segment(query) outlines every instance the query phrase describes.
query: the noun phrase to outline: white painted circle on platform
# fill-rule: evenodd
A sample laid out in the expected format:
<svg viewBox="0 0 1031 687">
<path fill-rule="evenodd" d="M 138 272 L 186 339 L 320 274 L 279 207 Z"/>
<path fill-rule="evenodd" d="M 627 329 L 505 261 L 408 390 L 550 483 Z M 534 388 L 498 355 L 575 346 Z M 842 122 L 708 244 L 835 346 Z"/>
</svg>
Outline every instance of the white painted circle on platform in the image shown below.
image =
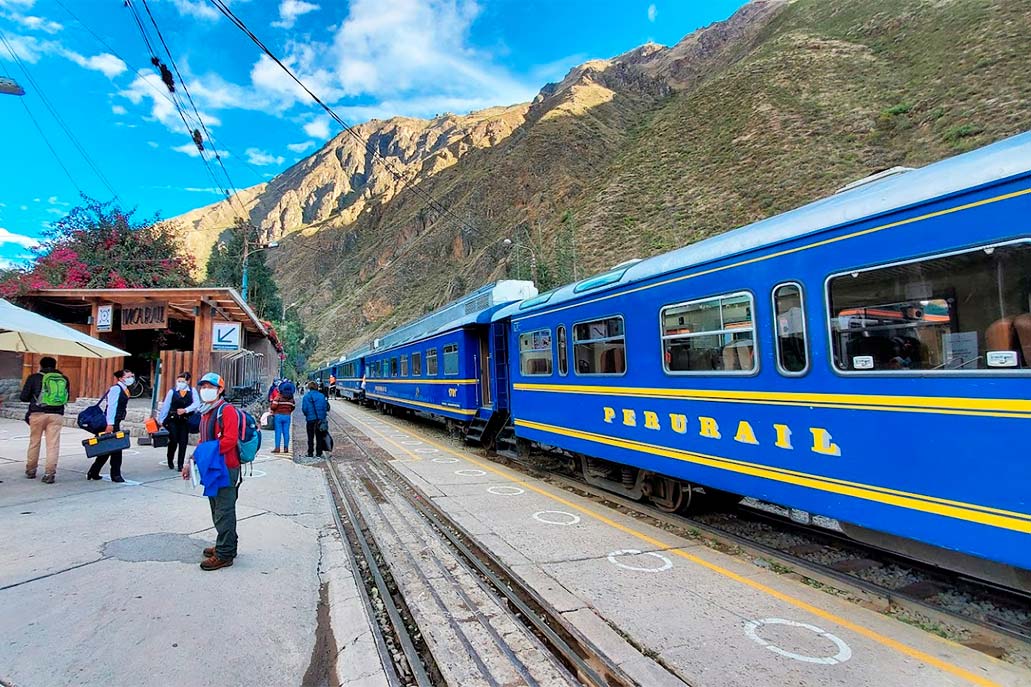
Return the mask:
<svg viewBox="0 0 1031 687">
<path fill-rule="evenodd" d="M 421 454 L 428 454 L 439 453 L 439 450 L 435 448 L 418 448 L 413 452 Z"/>
<path fill-rule="evenodd" d="M 501 485 L 499 486 L 492 486 L 487 488 L 488 492 L 495 495 L 501 495 L 505 496 L 512 495 L 519 495 L 525 493 L 523 489 L 512 486 Z"/>
<path fill-rule="evenodd" d="M 140 451 L 137 450 L 133 450 L 123 449 L 123 455 L 139 455 Z"/>
<path fill-rule="evenodd" d="M 462 469 L 455 472 L 456 475 L 474 477 L 482 476 L 487 475 L 485 471 L 473 469 Z"/>
<path fill-rule="evenodd" d="M 672 568 L 672 563 L 670 559 L 656 552 L 645 552 L 635 549 L 616 550 L 608 555 L 609 562 L 617 566 L 631 571 L 652 572 L 661 572 Z M 662 564 L 658 567 L 645 567 L 626 564 L 617 559 L 622 556 L 647 556 L 657 558 Z"/>
<path fill-rule="evenodd" d="M 264 477 L 268 474 L 264 471 L 260 470 L 253 470 L 252 472 L 248 472 L 243 476 L 246 478 L 252 478 L 250 477 L 257 478 Z"/>
<path fill-rule="evenodd" d="M 410 437 L 408 435 L 400 434 L 395 434 L 390 436 L 393 438 L 398 439 L 406 439 Z"/>
<path fill-rule="evenodd" d="M 581 518 L 574 514 L 562 511 L 551 510 L 535 512 L 532 516 L 535 520 L 545 524 L 568 526 L 576 524 L 580 522 Z"/>
<path fill-rule="evenodd" d="M 447 464 L 451 464 L 460 462 L 456 459 L 452 458 L 435 458 L 431 461 L 435 463 Z"/>
<path fill-rule="evenodd" d="M 746 635 L 761 646 L 781 656 L 803 662 L 827 665 L 835 665 L 850 660 L 852 653 L 850 647 L 841 639 L 835 635 L 813 625 L 779 618 L 766 618 L 768 619 L 755 620 L 745 623 L 745 631 Z M 806 629 L 834 644 L 838 650 L 835 655 L 824 657 L 799 654 L 785 650 L 759 636 L 758 630 L 765 625 L 781 625 Z"/>
<path fill-rule="evenodd" d="M 421 445 L 423 443 L 421 441 L 415 440 L 408 440 L 400 442 L 402 445 L 413 446 Z"/>
</svg>

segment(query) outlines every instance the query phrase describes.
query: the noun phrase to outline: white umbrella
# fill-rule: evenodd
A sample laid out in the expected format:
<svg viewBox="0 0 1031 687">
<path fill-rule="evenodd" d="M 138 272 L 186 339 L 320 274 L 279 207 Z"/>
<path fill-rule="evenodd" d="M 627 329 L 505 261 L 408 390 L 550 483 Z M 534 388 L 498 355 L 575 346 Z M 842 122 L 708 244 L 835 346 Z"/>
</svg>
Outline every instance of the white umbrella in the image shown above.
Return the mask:
<svg viewBox="0 0 1031 687">
<path fill-rule="evenodd" d="M 14 305 L 0 298 L 0 350 L 55 355 L 91 358 L 110 358 L 130 355 L 129 353 L 64 325 Z"/>
</svg>

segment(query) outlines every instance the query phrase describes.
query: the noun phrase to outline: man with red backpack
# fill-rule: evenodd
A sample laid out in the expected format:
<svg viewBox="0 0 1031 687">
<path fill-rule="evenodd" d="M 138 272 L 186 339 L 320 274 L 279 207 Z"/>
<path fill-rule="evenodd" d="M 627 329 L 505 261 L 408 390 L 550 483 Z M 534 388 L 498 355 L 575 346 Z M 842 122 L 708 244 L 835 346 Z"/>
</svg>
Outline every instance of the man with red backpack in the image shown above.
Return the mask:
<svg viewBox="0 0 1031 687">
<path fill-rule="evenodd" d="M 224 399 L 225 385 L 220 375 L 212 372 L 204 375 L 199 381 L 197 386 L 202 404 L 200 408 L 201 414 L 199 444 L 190 463 L 196 462 L 203 475 L 223 469 L 229 474 L 214 488 L 205 480 L 205 493 L 209 498 L 213 523 L 217 533 L 216 545 L 203 549 L 204 559 L 200 566 L 203 570 L 211 571 L 232 565 L 237 553 L 238 538 L 235 507 L 240 483 L 241 467 L 239 444 L 242 429 L 241 424 L 242 413 Z M 201 466 L 201 453 L 213 454 L 215 465 L 206 464 Z M 191 464 L 186 464 L 181 474 L 184 480 L 190 478 Z M 213 443 L 204 446 L 206 442 L 217 442 L 217 446 Z M 210 450 L 202 452 L 202 447 Z"/>
</svg>

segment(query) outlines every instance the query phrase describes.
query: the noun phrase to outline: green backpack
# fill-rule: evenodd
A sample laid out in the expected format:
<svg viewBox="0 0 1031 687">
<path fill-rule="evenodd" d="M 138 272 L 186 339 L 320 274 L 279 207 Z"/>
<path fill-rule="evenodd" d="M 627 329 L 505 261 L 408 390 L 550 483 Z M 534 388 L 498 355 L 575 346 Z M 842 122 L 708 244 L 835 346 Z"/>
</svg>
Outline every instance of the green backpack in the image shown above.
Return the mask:
<svg viewBox="0 0 1031 687">
<path fill-rule="evenodd" d="M 62 374 L 55 372 L 48 372 L 43 374 L 41 386 L 41 391 L 38 403 L 42 406 L 51 407 L 64 406 L 68 401 L 69 396 L 68 389 L 68 383 L 66 379 Z"/>
</svg>

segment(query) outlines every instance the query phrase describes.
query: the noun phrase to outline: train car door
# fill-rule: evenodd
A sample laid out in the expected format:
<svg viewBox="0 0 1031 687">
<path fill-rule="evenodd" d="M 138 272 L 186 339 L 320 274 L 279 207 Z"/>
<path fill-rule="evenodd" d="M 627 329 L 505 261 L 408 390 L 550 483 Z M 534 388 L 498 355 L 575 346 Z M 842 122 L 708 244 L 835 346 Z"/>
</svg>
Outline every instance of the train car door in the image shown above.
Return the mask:
<svg viewBox="0 0 1031 687">
<path fill-rule="evenodd" d="M 491 383 L 490 364 L 491 364 L 489 332 L 491 328 L 487 327 L 479 331 L 479 369 L 480 387 L 482 390 L 482 399 L 481 406 L 485 407 L 489 407 L 493 405 L 493 397 Z"/>
</svg>

